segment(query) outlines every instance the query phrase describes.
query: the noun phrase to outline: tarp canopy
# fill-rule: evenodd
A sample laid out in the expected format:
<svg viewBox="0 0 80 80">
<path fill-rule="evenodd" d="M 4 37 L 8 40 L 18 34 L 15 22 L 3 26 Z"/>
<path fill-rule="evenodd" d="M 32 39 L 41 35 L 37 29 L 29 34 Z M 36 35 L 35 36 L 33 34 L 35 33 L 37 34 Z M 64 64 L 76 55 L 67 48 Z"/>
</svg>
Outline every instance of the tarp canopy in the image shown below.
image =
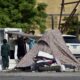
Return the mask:
<svg viewBox="0 0 80 80">
<path fill-rule="evenodd" d="M 38 43 L 34 45 L 34 46 L 21 60 L 17 65 L 16 67 L 18 68 L 19 66 L 19 68 L 22 67 L 28 67 L 32 65 L 34 63 L 33 58 L 37 55 L 39 51 L 43 51 L 53 55 L 55 58 L 57 63 L 60 64 L 69 64 L 77 66 L 79 65 L 79 61 L 75 58 L 66 45 L 64 41 L 62 36 L 60 35 L 62 35 L 59 30 L 55 29 L 56 30 L 52 30 L 48 32 L 47 32 L 39 39 Z"/>
<path fill-rule="evenodd" d="M 40 38 L 42 36 L 40 35 L 32 35 L 27 33 L 21 32 L 16 32 L 12 31 L 14 32 L 10 31 L 5 32 L 8 34 L 12 34 L 13 35 L 26 37 L 36 38 Z"/>
</svg>

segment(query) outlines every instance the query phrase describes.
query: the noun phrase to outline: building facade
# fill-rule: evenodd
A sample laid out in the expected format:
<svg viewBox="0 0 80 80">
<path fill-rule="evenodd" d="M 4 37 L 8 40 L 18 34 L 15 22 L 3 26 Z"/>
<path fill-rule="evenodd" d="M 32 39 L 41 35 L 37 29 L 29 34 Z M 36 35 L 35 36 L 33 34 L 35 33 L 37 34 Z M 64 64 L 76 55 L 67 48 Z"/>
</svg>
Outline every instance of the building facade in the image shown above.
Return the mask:
<svg viewBox="0 0 80 80">
<path fill-rule="evenodd" d="M 43 2 L 47 4 L 46 12 L 48 15 L 46 22 L 47 29 L 51 29 L 59 26 L 59 22 L 60 16 L 61 6 L 62 0 L 37 0 L 37 3 L 42 3 Z M 64 23 L 63 19 L 65 16 L 69 16 L 69 15 L 72 11 L 74 8 L 76 4 L 76 3 L 72 4 L 69 4 L 64 6 L 62 19 L 62 23 Z M 64 0 L 64 3 L 73 2 L 77 1 L 79 0 Z M 79 11 L 80 6 L 78 6 L 77 9 L 76 14 L 79 14 L 80 10 Z"/>
</svg>

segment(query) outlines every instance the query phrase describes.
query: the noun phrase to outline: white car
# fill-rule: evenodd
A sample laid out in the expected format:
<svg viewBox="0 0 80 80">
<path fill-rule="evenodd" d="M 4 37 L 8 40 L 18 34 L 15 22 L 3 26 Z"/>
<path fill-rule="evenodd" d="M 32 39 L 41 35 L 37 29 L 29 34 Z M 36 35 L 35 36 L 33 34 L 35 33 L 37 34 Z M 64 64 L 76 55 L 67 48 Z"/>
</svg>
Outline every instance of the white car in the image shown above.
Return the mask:
<svg viewBox="0 0 80 80">
<path fill-rule="evenodd" d="M 64 40 L 66 43 L 66 44 L 72 53 L 73 54 L 74 54 L 76 58 L 80 58 L 80 42 L 77 38 L 76 36 L 72 35 L 62 35 L 64 39 Z"/>
</svg>

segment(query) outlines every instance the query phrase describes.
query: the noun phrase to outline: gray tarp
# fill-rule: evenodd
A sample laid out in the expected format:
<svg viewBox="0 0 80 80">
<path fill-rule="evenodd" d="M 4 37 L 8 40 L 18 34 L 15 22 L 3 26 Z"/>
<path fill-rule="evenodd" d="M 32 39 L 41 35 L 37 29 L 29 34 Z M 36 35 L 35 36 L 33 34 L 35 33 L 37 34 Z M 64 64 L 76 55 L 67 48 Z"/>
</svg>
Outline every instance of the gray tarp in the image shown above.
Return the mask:
<svg viewBox="0 0 80 80">
<path fill-rule="evenodd" d="M 76 66 L 80 65 L 79 64 L 78 60 L 74 57 L 66 45 L 63 39 L 59 30 L 55 29 L 56 30 L 52 30 L 48 32 L 43 35 L 35 46 L 25 55 L 17 65 L 16 67 L 26 67 L 32 65 L 34 61 L 33 60 L 33 59 L 37 54 L 39 51 L 44 51 L 48 53 L 50 53 L 54 56 L 57 61 L 58 65 L 59 63 L 62 64 L 71 64 Z"/>
</svg>

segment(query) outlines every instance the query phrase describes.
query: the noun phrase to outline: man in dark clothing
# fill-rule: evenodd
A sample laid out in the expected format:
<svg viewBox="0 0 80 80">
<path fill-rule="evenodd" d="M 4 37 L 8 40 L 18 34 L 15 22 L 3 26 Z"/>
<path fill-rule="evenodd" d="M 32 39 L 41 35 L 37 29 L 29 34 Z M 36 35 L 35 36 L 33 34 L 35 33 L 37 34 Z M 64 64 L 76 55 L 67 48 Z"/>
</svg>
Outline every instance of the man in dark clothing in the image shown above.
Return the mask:
<svg viewBox="0 0 80 80">
<path fill-rule="evenodd" d="M 17 55 L 19 60 L 22 58 L 23 58 L 27 51 L 26 48 L 26 44 L 23 38 L 24 37 L 20 37 L 19 39 L 18 37 L 18 49 L 17 53 L 18 51 Z"/>
<path fill-rule="evenodd" d="M 7 40 L 5 38 L 3 41 L 3 45 L 1 47 L 1 51 L 2 61 L 3 67 L 2 65 L 3 69 L 5 69 L 9 67 L 9 56 L 8 58 L 10 51 L 10 47 L 8 43 L 7 45 Z"/>
</svg>

